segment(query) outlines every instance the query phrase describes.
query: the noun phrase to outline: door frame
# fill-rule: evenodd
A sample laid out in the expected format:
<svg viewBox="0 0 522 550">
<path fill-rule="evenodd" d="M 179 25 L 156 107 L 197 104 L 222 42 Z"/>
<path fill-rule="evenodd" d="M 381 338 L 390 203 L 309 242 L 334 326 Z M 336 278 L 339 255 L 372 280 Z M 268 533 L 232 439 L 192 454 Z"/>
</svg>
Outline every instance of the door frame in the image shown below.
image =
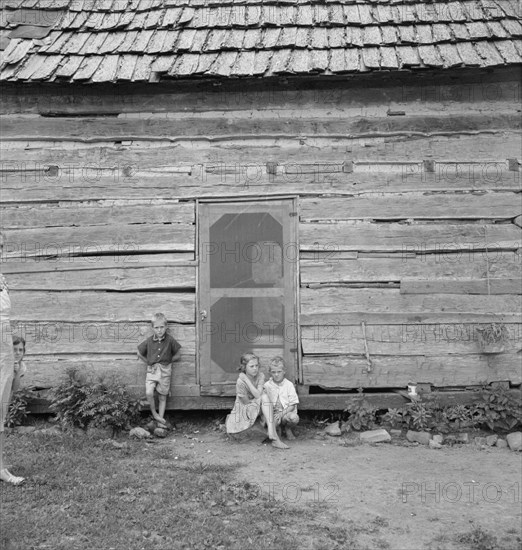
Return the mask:
<svg viewBox="0 0 522 550">
<path fill-rule="evenodd" d="M 216 197 L 200 198 L 196 199 L 195 212 L 195 258 L 196 262 L 195 303 L 196 309 L 195 313 L 196 363 L 196 384 L 202 386 L 201 373 L 200 332 L 200 313 L 201 309 L 200 298 L 201 293 L 200 278 L 200 204 L 225 203 L 260 202 L 291 200 L 295 217 L 294 234 L 298 253 L 294 273 L 294 307 L 293 311 L 296 324 L 296 370 L 295 375 L 296 383 L 303 383 L 302 364 L 302 357 L 300 311 L 300 248 L 299 231 L 300 207 L 298 195 L 264 195 L 258 196 L 254 195 L 244 196 Z"/>
</svg>

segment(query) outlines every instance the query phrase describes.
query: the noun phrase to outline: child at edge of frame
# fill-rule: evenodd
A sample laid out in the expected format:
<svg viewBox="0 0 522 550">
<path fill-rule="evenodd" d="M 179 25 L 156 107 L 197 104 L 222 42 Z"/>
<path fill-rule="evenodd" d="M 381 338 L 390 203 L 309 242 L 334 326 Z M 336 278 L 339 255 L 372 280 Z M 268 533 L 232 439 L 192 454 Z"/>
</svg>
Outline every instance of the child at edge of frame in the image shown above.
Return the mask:
<svg viewBox="0 0 522 550">
<path fill-rule="evenodd" d="M 164 419 L 167 397 L 170 392 L 172 369 L 172 363 L 179 359 L 181 346 L 168 331 L 168 323 L 166 317 L 163 313 L 155 313 L 151 319 L 153 335 L 138 345 L 137 355 L 147 366 L 147 372 L 145 382 L 146 397 L 154 420 L 162 427 L 166 427 L 167 423 Z M 158 395 L 158 410 L 156 410 L 155 391 Z"/>
<path fill-rule="evenodd" d="M 13 340 L 14 368 L 14 377 L 12 387 L 12 394 L 20 389 L 21 382 L 21 378 L 26 374 L 27 370 L 26 366 L 23 360 L 26 350 L 26 342 L 24 338 L 20 336 L 13 335 Z"/>
</svg>

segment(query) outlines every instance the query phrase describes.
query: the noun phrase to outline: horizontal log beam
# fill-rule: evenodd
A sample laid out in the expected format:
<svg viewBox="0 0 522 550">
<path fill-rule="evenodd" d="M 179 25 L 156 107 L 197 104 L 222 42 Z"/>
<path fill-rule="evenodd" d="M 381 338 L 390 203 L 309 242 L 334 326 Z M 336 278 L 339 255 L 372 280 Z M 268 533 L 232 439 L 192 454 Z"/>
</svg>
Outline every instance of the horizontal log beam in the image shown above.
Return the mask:
<svg viewBox="0 0 522 550">
<path fill-rule="evenodd" d="M 3 139 L 14 140 L 25 140 L 77 141 L 81 143 L 138 140 L 146 137 L 174 141 L 189 137 L 193 140 L 211 142 L 238 137 L 250 137 L 256 139 L 263 137 L 284 137 L 325 135 L 332 138 L 350 136 L 361 137 L 373 135 L 385 135 L 401 134 L 410 136 L 461 133 L 505 129 L 522 129 L 522 122 L 516 114 L 499 114 L 491 113 L 472 113 L 464 115 L 440 113 L 436 115 L 393 117 L 352 117 L 344 119 L 334 118 L 276 118 L 270 119 L 260 118 L 253 114 L 251 119 L 207 118 L 180 118 L 172 120 L 163 118 L 139 116 L 130 118 L 116 117 L 30 117 L 7 115 L 3 117 L 2 126 Z"/>
<path fill-rule="evenodd" d="M 447 355 L 443 354 L 434 356 L 422 354 L 418 356 L 372 357 L 370 370 L 365 358 L 343 355 L 344 356 L 304 357 L 302 366 L 304 383 L 311 386 L 319 386 L 326 389 L 341 389 L 406 387 L 411 381 L 428 384 L 438 387 L 455 387 L 506 380 L 516 385 L 522 383 L 522 373 L 520 367 L 520 357 L 516 354 L 500 354 L 487 357 L 479 354 L 471 355 Z"/>
<path fill-rule="evenodd" d="M 393 223 L 351 223 L 340 224 L 324 223 L 299 223 L 300 250 L 308 252 L 328 252 L 328 261 L 335 261 L 337 252 L 346 251 L 371 252 L 399 252 L 407 259 L 414 255 L 434 254 L 443 259 L 449 253 L 456 253 L 462 250 L 462 254 L 486 251 L 492 255 L 499 251 L 515 251 L 522 247 L 522 231 L 512 224 L 490 224 L 454 223 L 440 224 L 418 223 L 401 224 Z"/>
<path fill-rule="evenodd" d="M 195 293 L 167 293 L 163 292 L 145 293 L 97 292 L 80 291 L 76 292 L 69 292 L 11 291 L 12 310 L 11 319 L 15 321 L 52 321 L 63 322 L 66 315 L 68 322 L 148 322 L 153 314 L 158 311 L 164 312 L 170 322 L 177 323 L 195 323 Z"/>
</svg>

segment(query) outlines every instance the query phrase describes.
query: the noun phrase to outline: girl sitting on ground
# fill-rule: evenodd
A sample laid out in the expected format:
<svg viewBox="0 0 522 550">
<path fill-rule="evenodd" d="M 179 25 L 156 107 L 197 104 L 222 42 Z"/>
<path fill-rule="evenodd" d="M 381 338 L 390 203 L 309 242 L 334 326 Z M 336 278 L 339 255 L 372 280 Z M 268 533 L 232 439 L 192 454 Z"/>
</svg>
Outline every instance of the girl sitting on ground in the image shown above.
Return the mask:
<svg viewBox="0 0 522 550">
<path fill-rule="evenodd" d="M 265 381 L 264 375 L 259 368 L 259 358 L 252 353 L 246 353 L 241 356 L 239 370 L 241 371 L 236 384 L 236 398 L 233 410 L 227 417 L 226 422 L 226 430 L 228 434 L 236 434 L 244 431 L 253 426 L 262 409 L 266 420 L 268 429 L 268 435 L 274 447 L 284 449 L 288 447 L 280 441 L 279 437 L 276 431 L 275 426 L 268 401 L 263 398 L 263 389 Z M 267 423 L 270 417 L 271 422 Z"/>
</svg>

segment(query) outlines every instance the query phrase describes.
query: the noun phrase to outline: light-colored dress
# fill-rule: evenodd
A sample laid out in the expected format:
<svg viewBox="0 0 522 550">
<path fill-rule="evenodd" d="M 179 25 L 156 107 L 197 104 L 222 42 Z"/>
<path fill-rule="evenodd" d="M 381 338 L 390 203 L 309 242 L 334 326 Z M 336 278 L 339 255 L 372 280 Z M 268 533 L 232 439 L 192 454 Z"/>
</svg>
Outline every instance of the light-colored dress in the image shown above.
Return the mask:
<svg viewBox="0 0 522 550">
<path fill-rule="evenodd" d="M 0 335 L 1 339 L 0 344 L 0 397 L 1 401 L 0 412 L 0 431 L 4 431 L 14 374 L 14 360 L 12 340 L 12 333 L 10 323 L 10 313 L 11 305 L 6 282 L 4 276 L 0 274 Z"/>
<path fill-rule="evenodd" d="M 239 433 L 252 427 L 260 413 L 261 403 L 261 397 L 255 398 L 250 391 L 246 382 L 239 377 L 236 384 L 236 398 L 234 406 L 231 412 L 226 419 L 226 429 L 227 433 L 232 434 Z M 265 375 L 260 372 L 252 382 L 257 389 L 262 392 L 265 381 Z M 244 398 L 248 399 L 248 403 L 243 402 Z"/>
</svg>

